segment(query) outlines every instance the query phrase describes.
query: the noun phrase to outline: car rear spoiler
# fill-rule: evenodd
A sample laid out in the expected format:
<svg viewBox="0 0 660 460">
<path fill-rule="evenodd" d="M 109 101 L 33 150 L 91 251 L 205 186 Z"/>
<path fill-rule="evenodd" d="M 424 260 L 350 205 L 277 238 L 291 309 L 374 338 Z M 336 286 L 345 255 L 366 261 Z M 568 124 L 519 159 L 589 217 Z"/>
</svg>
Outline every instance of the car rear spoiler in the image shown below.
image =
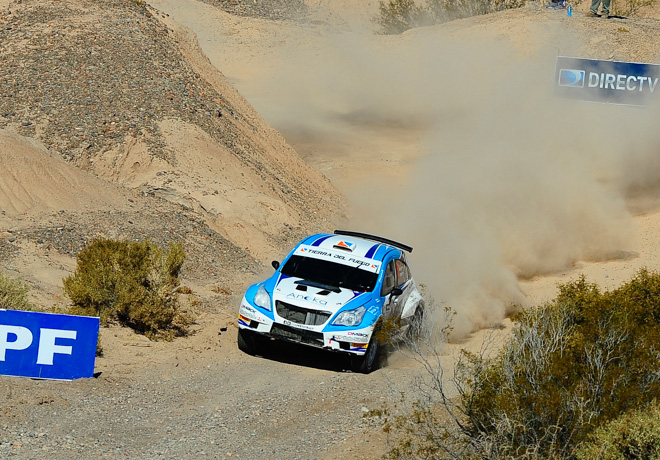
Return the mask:
<svg viewBox="0 0 660 460">
<path fill-rule="evenodd" d="M 412 247 L 389 239 L 382 237 L 374 235 L 363 233 L 351 231 L 341 230 L 335 230 L 334 234 L 338 235 L 358 237 L 367 239 L 387 244 L 398 248 L 406 251 L 412 253 L 413 249 Z"/>
</svg>

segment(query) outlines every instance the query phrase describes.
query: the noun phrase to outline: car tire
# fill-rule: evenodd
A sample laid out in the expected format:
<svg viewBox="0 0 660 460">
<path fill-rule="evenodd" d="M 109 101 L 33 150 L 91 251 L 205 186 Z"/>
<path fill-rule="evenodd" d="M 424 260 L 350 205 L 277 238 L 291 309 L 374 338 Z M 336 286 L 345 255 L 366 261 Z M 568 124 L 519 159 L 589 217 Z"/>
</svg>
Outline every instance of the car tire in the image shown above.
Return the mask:
<svg viewBox="0 0 660 460">
<path fill-rule="evenodd" d="M 250 355 L 255 355 L 258 351 L 258 339 L 254 332 L 238 328 L 238 348 L 242 351 Z"/>
<path fill-rule="evenodd" d="M 381 347 L 376 337 L 376 333 L 374 332 L 364 355 L 360 356 L 352 356 L 351 361 L 351 369 L 355 372 L 366 374 L 368 374 L 379 368 L 381 356 Z"/>
</svg>

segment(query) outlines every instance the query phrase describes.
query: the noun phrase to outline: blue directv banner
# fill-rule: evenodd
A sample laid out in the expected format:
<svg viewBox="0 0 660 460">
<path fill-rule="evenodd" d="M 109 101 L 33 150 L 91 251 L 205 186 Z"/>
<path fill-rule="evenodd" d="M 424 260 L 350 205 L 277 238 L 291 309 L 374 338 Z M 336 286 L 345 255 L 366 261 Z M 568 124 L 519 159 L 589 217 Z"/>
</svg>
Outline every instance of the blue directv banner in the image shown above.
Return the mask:
<svg viewBox="0 0 660 460">
<path fill-rule="evenodd" d="M 649 105 L 660 100 L 660 65 L 656 64 L 632 63 L 617 61 L 607 61 L 558 56 L 556 64 L 555 79 L 555 95 L 561 97 L 595 102 L 642 106 Z"/>
<path fill-rule="evenodd" d="M 0 310 L 0 374 L 5 375 L 49 379 L 68 380 L 93 377 L 99 326 L 99 317 L 91 317 L 8 310 Z"/>
</svg>

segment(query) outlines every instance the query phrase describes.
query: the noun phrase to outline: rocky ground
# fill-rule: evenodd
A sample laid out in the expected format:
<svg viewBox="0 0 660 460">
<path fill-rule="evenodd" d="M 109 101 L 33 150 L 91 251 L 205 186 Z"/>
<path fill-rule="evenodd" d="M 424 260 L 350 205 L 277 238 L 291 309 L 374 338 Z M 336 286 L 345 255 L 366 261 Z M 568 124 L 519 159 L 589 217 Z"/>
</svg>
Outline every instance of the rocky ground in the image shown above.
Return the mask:
<svg viewBox="0 0 660 460">
<path fill-rule="evenodd" d="M 69 159 L 79 158 L 112 148 L 126 136 L 141 136 L 147 134 L 151 152 L 156 155 L 166 155 L 156 122 L 169 116 L 176 116 L 201 125 L 230 144 L 236 141 L 228 119 L 235 115 L 233 108 L 223 101 L 208 83 L 202 80 L 172 47 L 167 28 L 160 24 L 147 9 L 136 2 L 104 2 L 105 8 L 88 11 L 73 4 L 27 4 L 22 8 L 4 13 L 0 20 L 3 63 L 0 93 L 2 97 L 0 127 L 17 124 L 21 134 L 41 137 L 47 146 Z M 100 25 L 97 33 L 92 32 L 99 21 Z"/>
</svg>

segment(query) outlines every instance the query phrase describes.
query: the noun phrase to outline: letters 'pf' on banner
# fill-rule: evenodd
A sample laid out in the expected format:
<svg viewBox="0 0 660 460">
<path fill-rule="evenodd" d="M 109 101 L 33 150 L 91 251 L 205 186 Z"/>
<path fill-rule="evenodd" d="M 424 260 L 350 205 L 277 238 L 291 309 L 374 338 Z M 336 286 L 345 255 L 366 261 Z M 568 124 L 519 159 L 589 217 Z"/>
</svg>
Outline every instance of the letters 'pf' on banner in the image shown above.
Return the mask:
<svg viewBox="0 0 660 460">
<path fill-rule="evenodd" d="M 645 106 L 660 102 L 660 65 L 656 64 L 634 63 L 615 61 L 608 61 L 559 56 L 556 61 L 555 80 L 555 95 L 560 97 L 594 102 L 641 106 Z"/>
<path fill-rule="evenodd" d="M 93 377 L 100 318 L 81 316 L 10 310 L 0 310 L 0 375 L 19 376 L 46 379 L 69 380 Z"/>
</svg>

